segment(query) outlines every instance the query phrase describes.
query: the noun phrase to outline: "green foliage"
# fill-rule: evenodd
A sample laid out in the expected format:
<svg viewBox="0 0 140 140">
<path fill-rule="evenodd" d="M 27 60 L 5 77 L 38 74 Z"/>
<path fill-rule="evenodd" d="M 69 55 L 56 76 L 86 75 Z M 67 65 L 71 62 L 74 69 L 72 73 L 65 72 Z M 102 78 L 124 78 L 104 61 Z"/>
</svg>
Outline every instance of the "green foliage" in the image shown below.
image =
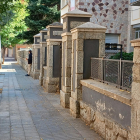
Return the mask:
<svg viewBox="0 0 140 140">
<path fill-rule="evenodd" d="M 29 43 L 33 43 L 33 37 L 34 35 L 39 33 L 39 31 L 46 27 L 48 25 L 56 21 L 59 21 L 60 19 L 60 11 L 58 11 L 59 3 L 60 5 L 60 0 L 29 0 L 28 6 L 27 6 L 26 10 L 27 10 L 29 15 L 27 16 L 26 16 L 25 20 L 26 26 L 30 27 L 29 28 L 29 31 L 25 31 L 17 36 L 17 38 L 22 39 L 20 38 L 27 39 L 29 40 L 25 43 L 31 44 Z"/>
<path fill-rule="evenodd" d="M 122 55 L 122 60 L 133 60 L 133 52 L 129 53 L 123 52 Z M 120 53 L 118 53 L 115 55 L 110 57 L 110 59 L 120 59 Z"/>
<path fill-rule="evenodd" d="M 0 0 L 0 12 L 1 14 L 4 13 L 12 7 L 13 7 L 13 0 Z"/>
<path fill-rule="evenodd" d="M 25 10 L 26 6 L 26 2 L 25 4 L 22 4 L 18 1 L 17 1 L 13 3 L 14 5 L 15 6 L 11 8 L 10 11 L 6 11 L 6 13 L 9 12 L 11 12 L 11 16 L 9 20 L 4 24 L 6 25 L 3 25 L 1 29 L 0 34 L 2 38 L 2 47 L 8 47 L 12 45 L 14 47 L 17 43 L 21 43 L 24 41 L 15 37 L 16 36 L 20 33 L 25 30 L 27 30 L 27 28 L 25 24 L 24 19 L 27 15 L 27 12 Z M 5 18 L 8 19 L 6 18 L 7 14 L 5 14 Z"/>
</svg>

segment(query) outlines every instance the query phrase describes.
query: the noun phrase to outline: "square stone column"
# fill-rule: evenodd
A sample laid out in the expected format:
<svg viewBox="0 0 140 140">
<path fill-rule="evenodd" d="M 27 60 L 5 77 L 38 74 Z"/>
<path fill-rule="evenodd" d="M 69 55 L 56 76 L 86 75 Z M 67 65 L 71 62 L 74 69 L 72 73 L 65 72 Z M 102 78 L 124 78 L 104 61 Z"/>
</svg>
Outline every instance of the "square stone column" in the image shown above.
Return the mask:
<svg viewBox="0 0 140 140">
<path fill-rule="evenodd" d="M 140 39 L 135 39 L 137 40 L 132 40 L 131 42 L 131 46 L 135 47 L 134 48 L 134 53 L 133 60 L 134 64 L 133 69 L 133 78 L 131 94 L 132 99 L 131 108 L 131 139 L 134 140 L 139 140 L 140 138 Z"/>
<path fill-rule="evenodd" d="M 38 34 L 34 36 L 33 52 L 32 61 L 32 73 L 33 71 L 32 76 L 34 79 L 39 79 L 40 71 L 40 34 Z"/>
<path fill-rule="evenodd" d="M 46 91 L 49 93 L 56 93 L 58 91 L 59 93 L 59 90 L 60 86 L 59 88 L 60 82 L 59 84 L 60 80 L 59 82 L 60 79 L 60 76 L 56 74 L 56 76 L 54 72 L 54 71 L 58 71 L 53 69 L 57 68 L 53 65 L 60 65 L 59 62 L 60 57 L 59 59 L 58 57 L 58 64 L 54 64 L 54 56 L 58 54 L 55 54 L 54 51 L 54 47 L 57 47 L 59 50 L 60 45 L 61 47 L 62 40 L 60 39 L 48 39 L 47 42 L 47 53 L 48 51 L 47 56 L 47 70 L 45 66 L 44 68 L 46 73 L 47 72 L 48 73 L 43 75 L 46 75 L 46 80 L 44 80 L 46 85 L 43 86 L 46 87 Z M 61 69 L 59 72 L 61 73 Z"/>
<path fill-rule="evenodd" d="M 88 22 L 86 23 L 81 25 L 71 30 L 72 36 L 72 56 L 71 79 L 71 88 L 70 107 L 70 112 L 73 117 L 80 117 L 80 104 L 79 102 L 82 98 L 82 91 L 81 89 L 82 87 L 80 83 L 80 80 L 85 79 L 89 79 L 91 75 L 91 57 L 96 57 L 96 58 L 105 56 L 105 37 L 106 27 L 105 27 Z"/>
<path fill-rule="evenodd" d="M 82 24 L 90 21 L 90 17 L 92 16 L 90 13 L 84 12 L 80 10 L 74 10 L 67 13 L 62 16 L 63 20 L 63 34 L 61 35 L 62 37 L 62 90 L 60 92 L 60 99 L 61 105 L 65 108 L 69 108 L 70 104 L 71 88 L 71 62 L 72 44 L 72 35 L 70 31 L 72 29 Z"/>
<path fill-rule="evenodd" d="M 40 31 L 41 36 L 40 37 L 41 42 L 40 43 L 40 71 L 39 82 L 40 86 L 43 86 L 43 83 L 44 71 L 43 67 L 46 66 L 47 66 L 47 41 L 46 43 L 47 35 L 47 29 L 44 29 Z"/>
<path fill-rule="evenodd" d="M 38 55 L 38 49 L 40 49 L 40 45 L 34 45 L 33 50 L 33 54 L 32 59 L 33 63 L 32 61 L 33 67 L 32 65 L 33 69 L 32 67 L 33 71 L 33 78 L 35 79 L 39 79 L 40 72 L 40 68 L 38 66 L 38 57 L 41 57 L 39 56 Z"/>
<path fill-rule="evenodd" d="M 44 69 L 45 74 L 44 72 L 43 86 L 46 90 L 47 92 L 51 93 L 55 93 L 60 91 L 61 87 L 61 55 L 62 55 L 61 52 L 62 37 L 61 36 L 63 28 L 63 24 L 59 23 L 58 21 L 47 26 L 47 58 L 47 65 Z"/>
</svg>

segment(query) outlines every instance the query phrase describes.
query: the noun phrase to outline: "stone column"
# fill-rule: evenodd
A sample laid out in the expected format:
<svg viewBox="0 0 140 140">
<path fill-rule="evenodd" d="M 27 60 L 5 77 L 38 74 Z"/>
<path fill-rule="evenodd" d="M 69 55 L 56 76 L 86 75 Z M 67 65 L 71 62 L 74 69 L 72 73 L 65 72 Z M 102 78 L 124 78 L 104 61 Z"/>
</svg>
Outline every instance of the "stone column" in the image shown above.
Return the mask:
<svg viewBox="0 0 140 140">
<path fill-rule="evenodd" d="M 32 68 L 33 72 L 32 77 L 35 79 L 39 79 L 40 71 L 40 67 L 38 67 L 38 59 L 40 58 L 37 58 L 41 56 L 39 55 L 38 57 L 38 49 L 40 49 L 40 33 L 34 36 L 33 52 L 32 62 L 33 60 L 32 64 Z"/>
<path fill-rule="evenodd" d="M 44 83 L 43 85 L 45 88 L 47 92 L 52 93 L 56 93 L 58 91 L 59 93 L 61 86 L 60 88 L 61 83 L 60 85 L 61 78 L 60 80 L 61 74 L 61 50 L 62 38 L 61 36 L 62 32 L 63 24 L 56 22 L 52 24 L 51 24 L 48 26 L 47 27 L 48 30 L 47 35 L 47 67 L 48 68 L 44 67 L 46 73 L 44 73 L 44 78 L 46 78 L 43 83 Z"/>
<path fill-rule="evenodd" d="M 132 99 L 131 108 L 131 139 L 134 140 L 139 140 L 140 138 L 140 39 L 135 40 L 131 41 L 131 44 L 134 48 L 134 53 L 133 60 L 134 64 L 133 69 L 133 78 L 131 94 Z"/>
<path fill-rule="evenodd" d="M 90 17 L 93 16 L 89 13 L 78 10 L 74 10 L 72 11 L 67 13 L 62 16 L 63 22 L 63 26 L 62 43 L 62 90 L 60 92 L 60 99 L 61 105 L 65 108 L 69 108 L 70 103 L 71 89 L 71 61 L 72 43 L 72 35 L 70 31 L 72 29 L 82 24 L 90 21 Z"/>
<path fill-rule="evenodd" d="M 31 74 L 31 77 L 33 77 L 34 67 L 34 44 L 32 44 L 32 63 L 31 72 L 30 76 Z"/>
<path fill-rule="evenodd" d="M 46 54 L 47 52 L 45 48 L 47 48 L 47 41 L 46 43 L 47 35 L 47 29 L 44 29 L 40 31 L 41 36 L 40 37 L 40 42 L 41 40 L 40 45 L 40 70 L 39 83 L 41 87 L 43 84 L 44 71 L 43 67 L 47 65 L 46 61 L 47 61 L 46 57 L 48 56 Z"/>
<path fill-rule="evenodd" d="M 39 56 L 38 55 L 38 49 L 40 49 L 40 45 L 34 45 L 33 52 L 33 59 L 32 57 L 33 63 L 32 61 L 33 65 L 33 78 L 35 79 L 39 79 L 40 71 L 40 69 L 38 67 L 38 57 L 41 57 Z"/>
<path fill-rule="evenodd" d="M 56 78 L 53 73 L 54 68 L 52 67 L 54 67 L 54 63 L 53 62 L 54 56 L 55 54 L 53 52 L 53 48 L 54 46 L 58 46 L 59 47 L 61 45 L 62 41 L 61 39 L 56 40 L 52 40 L 48 39 L 47 42 L 47 53 L 48 51 L 47 56 L 47 71 L 46 86 L 46 91 L 49 93 L 56 93 L 58 91 L 59 93 L 59 78 L 61 78 L 57 76 Z"/>
<path fill-rule="evenodd" d="M 90 77 L 91 63 L 90 65 L 91 57 L 104 57 L 105 55 L 105 36 L 106 28 L 102 26 L 88 22 L 86 23 L 81 25 L 71 30 L 72 36 L 72 56 L 71 79 L 71 88 L 70 107 L 70 112 L 73 117 L 80 117 L 80 104 L 79 102 L 82 98 L 82 91 L 81 89 L 82 87 L 80 83 L 80 80 L 85 79 L 89 79 Z M 90 71 L 86 72 L 86 68 L 90 69 L 88 70 Z M 86 67 L 84 66 L 88 64 L 90 64 Z M 88 54 L 89 52 L 89 56 Z"/>
</svg>

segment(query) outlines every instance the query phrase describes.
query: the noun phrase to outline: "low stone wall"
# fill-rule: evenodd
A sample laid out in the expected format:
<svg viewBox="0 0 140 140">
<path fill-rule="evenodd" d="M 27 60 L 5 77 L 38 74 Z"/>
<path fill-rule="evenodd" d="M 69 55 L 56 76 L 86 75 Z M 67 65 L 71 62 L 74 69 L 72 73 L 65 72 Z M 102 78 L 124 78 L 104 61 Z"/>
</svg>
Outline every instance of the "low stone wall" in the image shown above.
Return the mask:
<svg viewBox="0 0 140 140">
<path fill-rule="evenodd" d="M 18 54 L 17 59 L 17 61 L 19 64 L 20 65 L 27 71 L 28 69 L 28 61 L 25 59 L 28 58 L 28 51 L 18 51 L 17 54 Z"/>
<path fill-rule="evenodd" d="M 105 139 L 108 140 L 131 140 L 131 131 L 130 133 L 131 127 L 131 97 L 130 93 L 125 92 L 111 86 L 103 84 L 104 83 L 97 82 L 93 80 L 81 80 L 82 88 L 82 99 L 80 102 L 80 115 L 81 119 L 89 125 L 91 129 L 93 129 Z"/>
</svg>

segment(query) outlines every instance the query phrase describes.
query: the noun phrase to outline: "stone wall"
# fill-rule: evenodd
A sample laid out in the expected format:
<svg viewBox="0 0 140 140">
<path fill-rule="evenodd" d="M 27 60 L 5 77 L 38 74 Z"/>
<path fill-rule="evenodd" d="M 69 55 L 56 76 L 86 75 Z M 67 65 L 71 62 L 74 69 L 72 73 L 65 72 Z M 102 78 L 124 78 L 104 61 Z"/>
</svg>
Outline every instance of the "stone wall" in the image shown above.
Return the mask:
<svg viewBox="0 0 140 140">
<path fill-rule="evenodd" d="M 40 44 L 33 44 L 33 49 L 32 54 L 33 52 L 32 61 L 32 73 L 34 73 L 30 75 L 35 79 L 39 79 L 40 72 L 40 68 L 38 68 L 38 60 L 40 56 L 38 56 L 38 49 L 40 49 Z"/>
<path fill-rule="evenodd" d="M 28 51 L 17 51 L 17 60 L 18 64 L 22 66 L 27 72 L 28 69 L 28 61 L 25 59 L 28 58 Z"/>
<path fill-rule="evenodd" d="M 129 93 L 125 92 L 121 92 L 120 90 L 108 85 L 102 84 L 104 83 L 97 82 L 93 80 L 82 80 L 81 82 L 82 86 L 87 88 L 89 90 L 85 90 L 85 88 L 83 88 L 83 92 L 82 99 L 80 102 L 80 118 L 95 131 L 105 139 L 108 140 L 131 140 L 131 96 Z"/>
<path fill-rule="evenodd" d="M 129 0 L 118 0 L 120 1 L 114 0 L 91 0 L 75 0 L 76 4 L 76 9 L 82 10 L 83 11 L 88 12 L 92 14 L 91 21 L 92 22 L 99 25 L 107 27 L 107 29 L 106 33 L 111 33 L 120 34 L 120 43 L 123 44 L 124 51 L 131 50 L 126 48 L 129 47 L 130 47 L 130 29 L 129 31 L 130 25 L 130 13 L 131 15 L 129 8 L 130 10 L 130 4 Z M 69 7 L 69 12 L 70 10 L 70 0 L 68 1 Z"/>
<path fill-rule="evenodd" d="M 90 126 L 90 128 L 97 132 L 102 137 L 107 140 L 131 140 L 131 136 L 129 131 L 126 130 L 118 124 L 116 123 L 112 120 L 105 117 L 104 117 L 102 113 L 96 110 L 92 107 L 91 106 L 84 103 L 85 102 L 80 101 L 80 116 L 83 121 L 88 125 Z"/>
</svg>

